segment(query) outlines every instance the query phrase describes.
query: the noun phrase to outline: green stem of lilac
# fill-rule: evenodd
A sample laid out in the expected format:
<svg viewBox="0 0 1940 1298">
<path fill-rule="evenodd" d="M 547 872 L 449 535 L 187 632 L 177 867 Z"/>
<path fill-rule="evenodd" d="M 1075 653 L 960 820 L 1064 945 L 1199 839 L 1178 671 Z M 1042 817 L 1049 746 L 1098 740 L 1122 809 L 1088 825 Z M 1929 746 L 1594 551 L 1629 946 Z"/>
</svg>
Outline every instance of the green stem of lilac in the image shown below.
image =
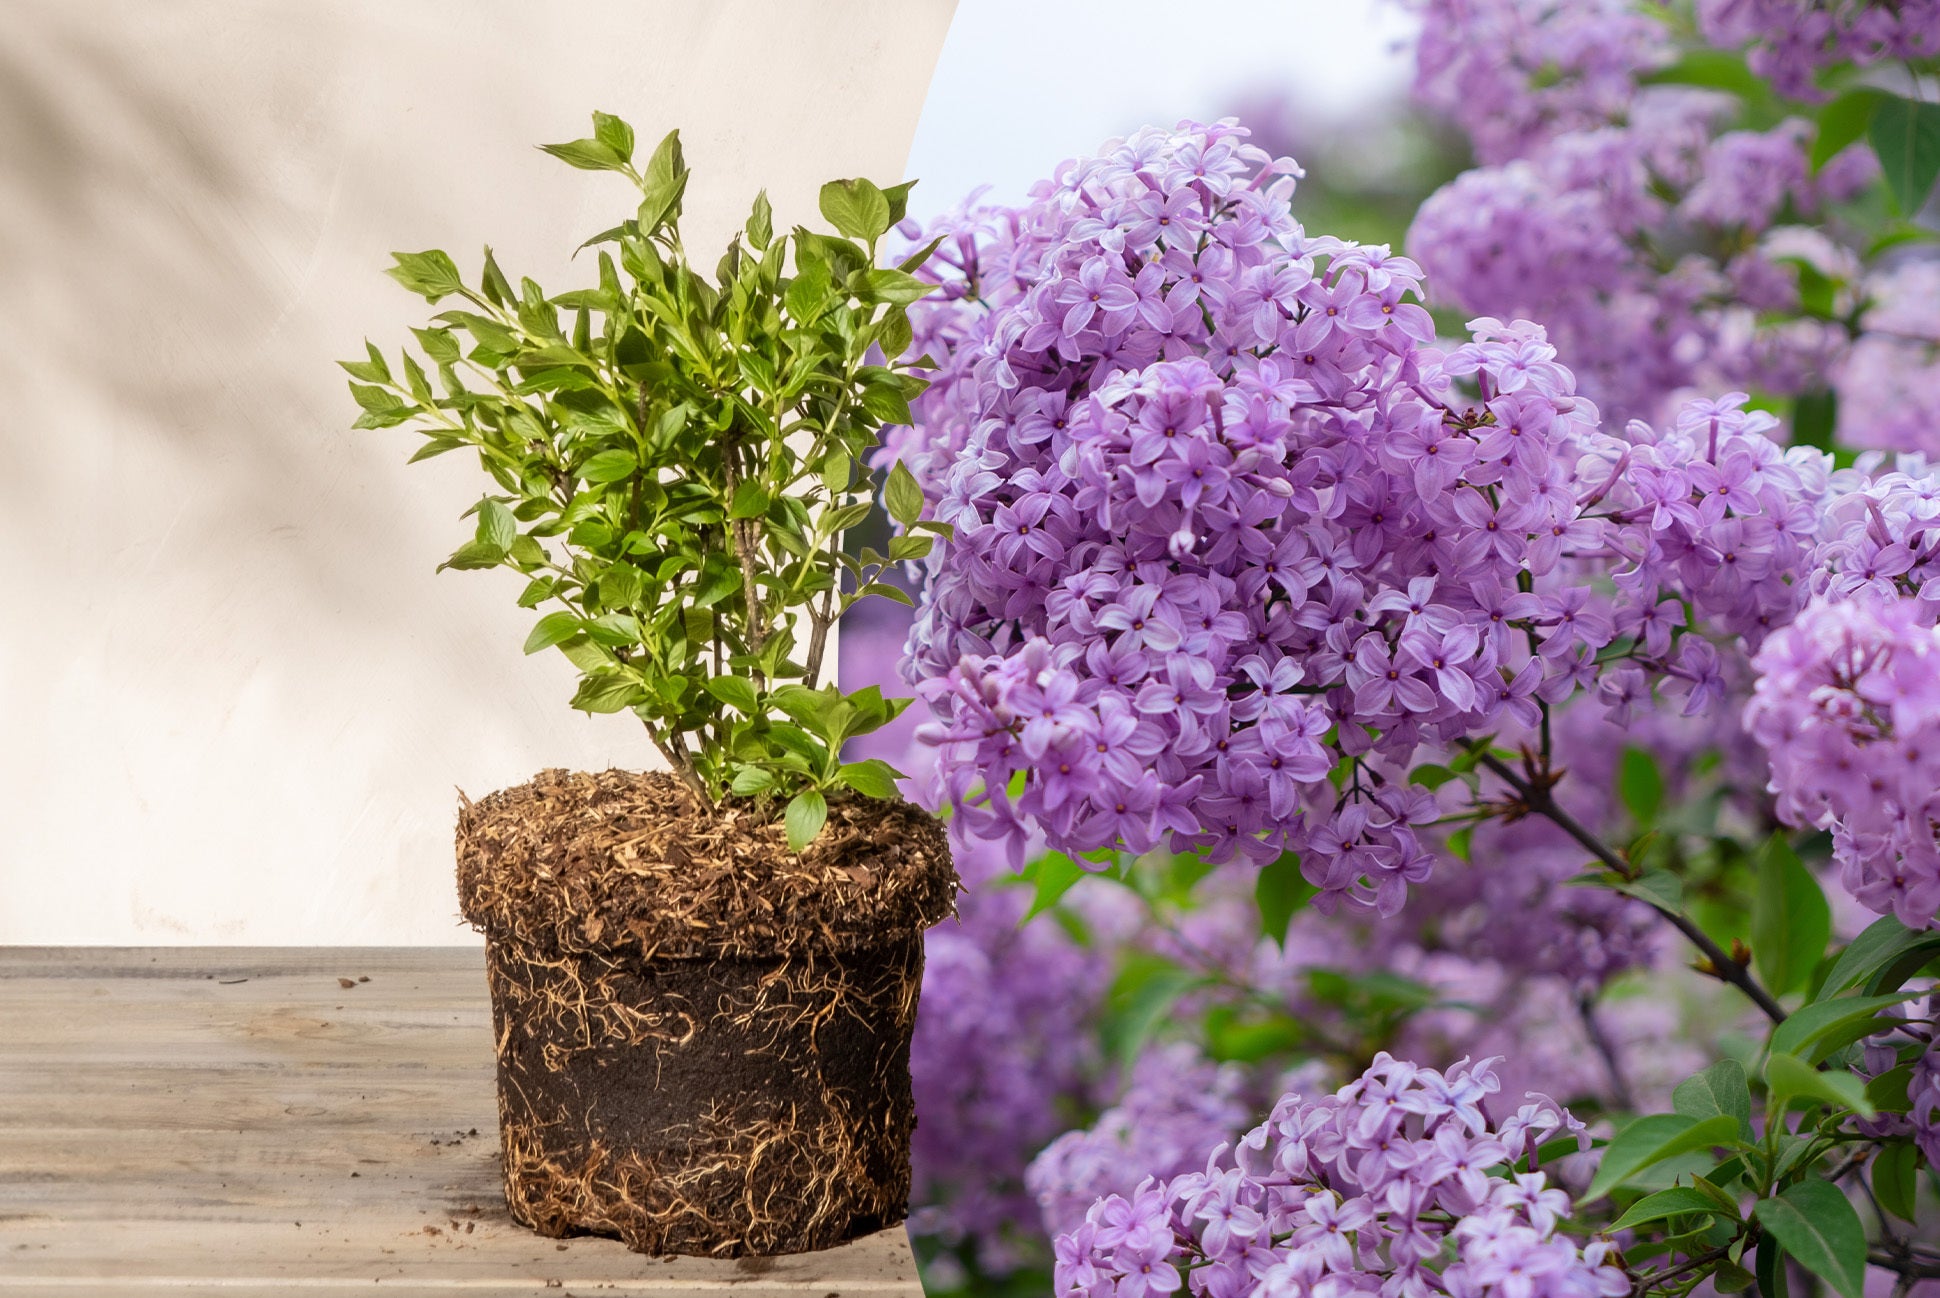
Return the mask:
<svg viewBox="0 0 1940 1298">
<path fill-rule="evenodd" d="M 1549 788 L 1537 788 L 1492 754 L 1482 753 L 1479 763 L 1508 784 L 1531 813 L 1542 815 L 1566 833 L 1610 869 L 1628 881 L 1637 874 L 1633 866 L 1557 804 Z M 1716 976 L 1740 990 L 1775 1024 L 1783 1022 L 1788 1015 L 1773 996 L 1753 977 L 1748 968 L 1734 960 L 1689 917 L 1646 898 L 1637 898 L 1649 904 L 1691 942 L 1707 960 Z"/>
</svg>

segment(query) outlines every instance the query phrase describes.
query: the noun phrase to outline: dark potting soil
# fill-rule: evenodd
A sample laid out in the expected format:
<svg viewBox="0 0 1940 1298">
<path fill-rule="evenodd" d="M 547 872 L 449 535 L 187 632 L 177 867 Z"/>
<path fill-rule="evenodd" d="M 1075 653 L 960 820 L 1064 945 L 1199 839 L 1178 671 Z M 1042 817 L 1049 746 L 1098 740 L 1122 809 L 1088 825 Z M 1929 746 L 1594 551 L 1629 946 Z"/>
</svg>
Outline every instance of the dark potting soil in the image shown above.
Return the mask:
<svg viewBox="0 0 1940 1298">
<path fill-rule="evenodd" d="M 515 1218 L 552 1237 L 583 1231 L 617 1235 L 638 1251 L 746 1256 L 824 1248 L 901 1220 L 906 1213 L 913 1109 L 907 1062 L 922 972 L 922 931 L 952 910 L 956 881 L 940 825 L 907 803 L 854 798 L 831 804 L 828 828 L 800 855 L 788 850 L 782 827 L 743 803 L 703 815 L 684 788 L 667 775 L 548 773 L 464 806 L 458 828 L 459 888 L 465 916 L 488 935 L 506 1197 Z"/>
<path fill-rule="evenodd" d="M 552 1237 L 582 1231 L 616 1234 L 636 1250 L 736 1256 L 822 1249 L 900 1221 L 908 1212 L 910 1136 L 916 1119 L 907 1066 L 923 957 L 919 939 L 840 957 L 805 952 L 768 962 L 685 961 L 587 970 L 585 958 L 539 958 L 495 943 L 487 952 L 499 1049 L 500 1114 L 508 1204 L 516 1218 Z"/>
</svg>

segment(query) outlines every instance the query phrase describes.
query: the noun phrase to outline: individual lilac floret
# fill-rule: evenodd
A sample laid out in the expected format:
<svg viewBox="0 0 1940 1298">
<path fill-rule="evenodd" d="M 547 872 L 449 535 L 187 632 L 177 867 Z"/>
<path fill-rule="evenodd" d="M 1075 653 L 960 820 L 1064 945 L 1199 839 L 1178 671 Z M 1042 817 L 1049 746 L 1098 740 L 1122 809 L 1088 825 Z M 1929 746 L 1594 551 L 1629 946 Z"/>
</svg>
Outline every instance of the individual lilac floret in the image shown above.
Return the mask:
<svg viewBox="0 0 1940 1298">
<path fill-rule="evenodd" d="M 960 320 L 924 324 L 946 353 L 917 413 L 921 435 L 897 449 L 927 477 L 933 515 L 955 530 L 932 564 L 911 643 L 911 673 L 939 720 L 928 731 L 959 832 L 1022 842 L 1029 827 L 1072 856 L 1103 849 L 1202 848 L 1218 861 L 1298 850 L 1325 907 L 1349 901 L 1391 914 L 1430 867 L 1413 827 L 1440 814 L 1431 797 L 1402 778 L 1416 748 L 1531 720 L 1541 698 L 1595 681 L 1598 651 L 1614 636 L 1607 602 L 1575 579 L 1572 561 L 1608 552 L 1576 464 L 1606 442 L 1539 327 L 1478 319 L 1471 340 L 1446 352 L 1433 346 L 1413 264 L 1388 252 L 1305 235 L 1287 207 L 1296 168 L 1247 145 L 1242 129 L 1225 124 L 1145 132 L 1064 169 L 1010 220 L 974 219 L 1002 236 L 988 258 L 974 238 L 954 251 Z"/>
<path fill-rule="evenodd" d="M 1831 829 L 1844 885 L 1867 907 L 1915 929 L 1940 925 L 1940 854 L 1935 845 L 1936 790 L 1940 788 L 1940 636 L 1927 603 L 1863 589 L 1845 598 L 1813 601 L 1792 625 L 1772 636 L 1753 663 L 1759 677 L 1744 717 L 1747 727 L 1769 752 L 1778 813 L 1787 823 Z M 1904 566 L 1908 556 L 1883 553 L 1873 561 L 1882 566 Z"/>
<path fill-rule="evenodd" d="M 1492 1123 L 1483 1106 L 1498 1084 L 1487 1063 L 1454 1066 L 1445 1074 L 1396 1060 L 1382 1052 L 1364 1076 L 1332 1095 L 1309 1101 L 1290 1093 L 1229 1152 L 1224 1145 L 1213 1151 L 1203 1171 L 1144 1183 L 1128 1196 L 1112 1195 L 1092 1205 L 1082 1224 L 1057 1239 L 1054 1290 L 1062 1298 L 1145 1298 L 1184 1289 L 1199 1298 L 1283 1298 L 1377 1292 L 1387 1298 L 1617 1298 L 1631 1287 L 1602 1239 L 1580 1245 L 1556 1229 L 1570 1214 L 1569 1194 L 1549 1185 L 1535 1152 L 1549 1138 L 1572 1133 L 1587 1147 L 1584 1127 L 1546 1097 L 1532 1094 L 1511 1118 Z"/>
</svg>

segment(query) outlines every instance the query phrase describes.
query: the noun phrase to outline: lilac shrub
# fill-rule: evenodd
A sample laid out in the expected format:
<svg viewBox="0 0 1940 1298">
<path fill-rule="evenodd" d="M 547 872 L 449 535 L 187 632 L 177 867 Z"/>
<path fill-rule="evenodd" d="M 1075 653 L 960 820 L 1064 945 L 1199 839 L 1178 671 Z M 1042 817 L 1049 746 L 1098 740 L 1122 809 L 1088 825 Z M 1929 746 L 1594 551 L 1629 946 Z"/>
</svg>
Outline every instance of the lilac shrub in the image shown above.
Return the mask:
<svg viewBox="0 0 1940 1298">
<path fill-rule="evenodd" d="M 1086 1298 L 1144 1298 L 1185 1288 L 1206 1298 L 1376 1292 L 1401 1298 L 1504 1296 L 1508 1298 L 1616 1298 L 1632 1288 L 1604 1241 L 1579 1244 L 1558 1230 L 1571 1214 L 1570 1196 L 1549 1184 L 1537 1152 L 1550 1138 L 1574 1133 L 1586 1143 L 1582 1126 L 1546 1097 L 1532 1093 L 1510 1118 L 1492 1123 L 1482 1104 L 1499 1085 L 1487 1062 L 1436 1072 L 1380 1055 L 1364 1075 L 1332 1095 L 1308 1101 L 1291 1092 L 1228 1153 L 1222 1145 L 1200 1170 L 1142 1184 L 1130 1196 L 1110 1195 L 1092 1206 L 1082 1224 L 1056 1241 L 1055 1293 Z"/>
</svg>

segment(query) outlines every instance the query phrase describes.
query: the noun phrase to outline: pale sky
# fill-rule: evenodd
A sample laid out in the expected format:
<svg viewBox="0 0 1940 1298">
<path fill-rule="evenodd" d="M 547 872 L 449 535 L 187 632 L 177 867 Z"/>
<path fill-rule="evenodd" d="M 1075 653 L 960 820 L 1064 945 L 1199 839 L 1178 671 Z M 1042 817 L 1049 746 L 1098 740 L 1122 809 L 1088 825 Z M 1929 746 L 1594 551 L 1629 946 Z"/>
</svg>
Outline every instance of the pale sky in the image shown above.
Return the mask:
<svg viewBox="0 0 1940 1298">
<path fill-rule="evenodd" d="M 995 199 L 1015 201 L 1062 159 L 1092 152 L 1099 143 L 1148 123 L 1172 124 L 1183 117 L 1208 120 L 1233 113 L 1240 99 L 1261 90 L 1280 91 L 1321 120 L 1335 120 L 1405 91 L 1410 67 L 1405 45 L 1416 23 L 1397 0 L 961 0 L 920 120 L 907 174 L 922 181 L 911 196 L 911 214 L 923 219 L 952 206 L 976 185 L 989 183 Z"/>
</svg>

